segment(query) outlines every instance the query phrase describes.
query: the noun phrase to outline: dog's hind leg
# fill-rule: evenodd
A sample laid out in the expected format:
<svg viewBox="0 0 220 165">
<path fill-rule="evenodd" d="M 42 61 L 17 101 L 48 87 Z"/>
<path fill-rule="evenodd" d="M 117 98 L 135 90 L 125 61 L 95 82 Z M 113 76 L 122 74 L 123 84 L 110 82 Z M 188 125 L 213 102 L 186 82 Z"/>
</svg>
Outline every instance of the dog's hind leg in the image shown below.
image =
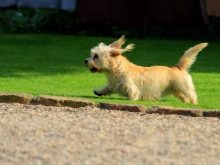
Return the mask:
<svg viewBox="0 0 220 165">
<path fill-rule="evenodd" d="M 98 96 L 107 95 L 112 93 L 112 92 L 109 87 L 110 86 L 105 86 L 107 87 L 104 87 L 98 90 L 94 90 L 93 93 Z"/>
<path fill-rule="evenodd" d="M 188 103 L 197 104 L 197 96 L 193 83 L 191 76 L 188 74 L 184 74 L 181 79 L 177 79 L 173 85 L 172 83 L 174 95 L 179 98 L 184 102 Z"/>
<path fill-rule="evenodd" d="M 185 96 L 186 99 L 190 101 L 189 102 L 193 104 L 197 104 L 197 96 L 193 83 L 191 78 L 190 81 L 187 81 L 187 86 L 186 84 L 187 87 L 183 92 Z"/>
<path fill-rule="evenodd" d="M 194 90 L 193 91 L 185 92 L 181 92 L 175 93 L 175 96 L 181 99 L 183 102 L 188 103 L 197 104 L 197 96 Z"/>
<path fill-rule="evenodd" d="M 186 93 L 186 97 L 189 99 L 190 103 L 194 104 L 198 104 L 197 100 L 197 96 L 195 90 L 193 89 L 194 90 L 190 90 L 190 91 Z"/>
<path fill-rule="evenodd" d="M 180 92 L 176 93 L 175 92 L 175 96 L 181 100 L 182 101 L 186 103 L 190 103 L 190 100 L 186 97 L 184 93 Z"/>
</svg>

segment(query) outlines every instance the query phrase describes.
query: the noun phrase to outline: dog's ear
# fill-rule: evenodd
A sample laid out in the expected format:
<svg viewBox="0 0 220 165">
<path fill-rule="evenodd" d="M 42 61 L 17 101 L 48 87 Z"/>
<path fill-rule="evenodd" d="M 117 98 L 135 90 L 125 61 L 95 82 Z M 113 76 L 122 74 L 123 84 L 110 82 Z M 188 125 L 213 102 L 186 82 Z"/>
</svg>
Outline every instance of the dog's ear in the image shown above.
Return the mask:
<svg viewBox="0 0 220 165">
<path fill-rule="evenodd" d="M 131 51 L 134 47 L 134 44 L 130 44 L 128 45 L 123 49 L 112 48 L 112 50 L 110 52 L 111 56 L 116 56 L 120 55 L 125 52 L 127 51 Z"/>
<path fill-rule="evenodd" d="M 121 53 L 120 49 L 113 49 L 110 51 L 110 55 L 113 57 L 115 57 L 121 54 Z"/>
<path fill-rule="evenodd" d="M 113 48 L 120 49 L 123 44 L 124 44 L 126 40 L 125 41 L 125 37 L 123 34 L 118 40 L 108 45 Z"/>
</svg>

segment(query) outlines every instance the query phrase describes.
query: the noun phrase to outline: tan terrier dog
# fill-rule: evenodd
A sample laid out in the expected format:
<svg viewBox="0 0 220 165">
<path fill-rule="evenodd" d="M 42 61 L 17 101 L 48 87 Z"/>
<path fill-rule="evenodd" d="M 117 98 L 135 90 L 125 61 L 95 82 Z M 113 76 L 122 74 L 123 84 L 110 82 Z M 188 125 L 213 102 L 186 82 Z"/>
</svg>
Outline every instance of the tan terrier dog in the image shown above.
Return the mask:
<svg viewBox="0 0 220 165">
<path fill-rule="evenodd" d="M 131 51 L 135 45 L 131 44 L 127 45 L 124 49 L 120 47 L 125 43 L 124 35 L 120 39 L 108 45 L 101 43 L 97 46 L 91 49 L 91 57 L 86 59 L 85 63 L 89 69 L 93 72 L 102 72 L 106 73 L 107 78 L 108 82 L 106 86 L 98 90 L 94 90 L 94 93 L 99 96 L 108 94 L 117 93 L 127 97 L 132 100 L 145 99 L 157 99 L 163 96 L 168 94 L 172 94 L 179 98 L 186 103 L 190 103 L 197 104 L 197 97 L 191 77 L 187 70 L 189 69 L 196 59 L 197 54 L 204 48 L 209 44 L 205 43 L 201 43 L 187 50 L 181 58 L 179 62 L 176 66 L 172 67 L 160 66 L 156 66 L 146 67 L 138 66 L 132 63 L 125 57 L 121 54 L 127 51 Z"/>
</svg>

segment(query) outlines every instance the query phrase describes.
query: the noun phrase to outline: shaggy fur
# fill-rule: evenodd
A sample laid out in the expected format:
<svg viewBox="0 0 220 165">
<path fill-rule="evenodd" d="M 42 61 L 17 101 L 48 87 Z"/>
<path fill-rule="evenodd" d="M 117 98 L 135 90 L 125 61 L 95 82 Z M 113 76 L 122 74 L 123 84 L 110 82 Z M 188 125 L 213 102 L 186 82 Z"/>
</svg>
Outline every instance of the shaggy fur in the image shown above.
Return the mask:
<svg viewBox="0 0 220 165">
<path fill-rule="evenodd" d="M 85 63 L 89 69 L 93 72 L 102 72 L 106 73 L 107 78 L 108 82 L 106 86 L 98 90 L 94 90 L 94 93 L 99 96 L 114 93 L 118 93 L 122 95 L 127 97 L 132 100 L 145 99 L 157 99 L 165 95 L 170 94 L 174 95 L 183 101 L 189 103 L 197 104 L 197 97 L 192 80 L 192 79 L 187 70 L 189 69 L 196 59 L 197 54 L 204 48 L 209 44 L 205 43 L 201 43 L 187 50 L 184 54 L 180 59 L 179 63 L 175 67 L 158 66 L 144 67 L 135 65 L 121 54 L 125 52 L 133 49 L 134 45 L 132 44 L 127 45 L 124 49 L 120 47 L 125 43 L 124 35 L 120 39 L 108 45 L 101 43 L 97 46 L 91 49 L 91 57 L 85 60 Z"/>
</svg>

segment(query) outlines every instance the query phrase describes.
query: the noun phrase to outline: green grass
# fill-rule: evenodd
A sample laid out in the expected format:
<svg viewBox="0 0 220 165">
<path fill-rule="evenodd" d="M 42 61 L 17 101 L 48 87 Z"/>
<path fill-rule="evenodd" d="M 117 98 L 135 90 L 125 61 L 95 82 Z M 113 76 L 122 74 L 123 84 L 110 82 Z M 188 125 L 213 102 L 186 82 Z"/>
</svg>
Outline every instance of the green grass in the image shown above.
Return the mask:
<svg viewBox="0 0 220 165">
<path fill-rule="evenodd" d="M 6 35 L 0 35 L 0 92 L 8 92 L 29 93 L 35 95 L 40 95 L 44 94 L 86 98 L 95 101 L 132 104 L 141 104 L 149 106 L 156 105 L 162 105 L 180 107 L 214 109 L 220 109 L 220 43 L 210 43 L 209 47 L 200 53 L 196 62 L 192 67 L 191 72 L 197 92 L 199 101 L 199 105 L 184 104 L 179 100 L 171 96 L 165 97 L 158 101 L 130 101 L 123 97 L 117 95 L 98 97 L 93 95 L 92 90 L 105 84 L 105 77 L 101 74 L 93 74 L 88 71 L 83 62 L 85 58 L 89 56 L 91 47 L 95 46 L 100 41 L 108 43 L 114 40 L 113 38 L 89 37 L 64 36 L 54 35 Z M 147 39 L 141 40 L 135 39 L 128 39 L 128 42 L 132 42 L 136 44 L 136 48 L 131 52 L 126 55 L 130 60 L 139 65 L 162 65 L 171 66 L 175 65 L 184 51 L 191 46 L 200 42 L 200 41 L 157 40 Z"/>
</svg>

